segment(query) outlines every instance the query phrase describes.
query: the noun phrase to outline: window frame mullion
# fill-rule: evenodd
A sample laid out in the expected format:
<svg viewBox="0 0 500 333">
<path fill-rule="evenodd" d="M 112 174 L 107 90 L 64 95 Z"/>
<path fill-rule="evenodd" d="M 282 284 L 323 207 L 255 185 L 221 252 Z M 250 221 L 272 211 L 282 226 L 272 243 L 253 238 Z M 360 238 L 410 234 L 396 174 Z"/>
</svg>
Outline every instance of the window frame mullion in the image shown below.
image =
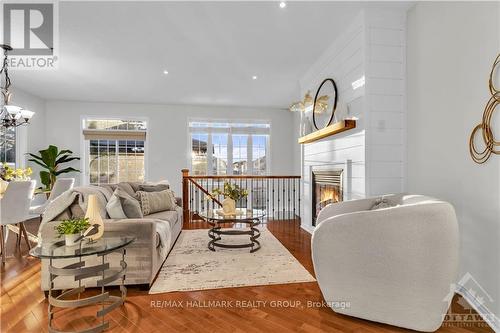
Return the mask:
<svg viewBox="0 0 500 333">
<path fill-rule="evenodd" d="M 207 175 L 212 175 L 213 173 L 213 164 L 212 137 L 212 133 L 213 132 L 209 131 L 207 139 L 207 151 L 206 155 L 207 161 Z"/>
<path fill-rule="evenodd" d="M 247 139 L 247 173 L 248 175 L 252 175 L 254 174 L 253 163 L 253 134 L 248 134 Z"/>
<path fill-rule="evenodd" d="M 119 140 L 115 140 L 115 160 L 116 176 L 116 180 L 118 184 L 120 181 L 119 162 L 120 164 L 119 157 Z"/>
<path fill-rule="evenodd" d="M 230 128 L 228 132 L 227 147 L 227 175 L 233 175 L 233 141 L 231 129 Z"/>
</svg>

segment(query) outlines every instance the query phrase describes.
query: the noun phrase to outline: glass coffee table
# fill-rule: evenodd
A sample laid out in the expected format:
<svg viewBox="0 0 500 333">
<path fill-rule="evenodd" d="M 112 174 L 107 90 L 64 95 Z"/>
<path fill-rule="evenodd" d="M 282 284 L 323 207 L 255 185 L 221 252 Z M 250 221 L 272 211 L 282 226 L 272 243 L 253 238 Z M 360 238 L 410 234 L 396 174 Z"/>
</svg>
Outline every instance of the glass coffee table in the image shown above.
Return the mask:
<svg viewBox="0 0 500 333">
<path fill-rule="evenodd" d="M 236 215 L 223 215 L 221 209 L 210 209 L 197 214 L 202 218 L 212 227 L 208 230 L 208 235 L 211 239 L 208 244 L 208 248 L 214 252 L 216 247 L 233 249 L 238 248 L 249 248 L 252 253 L 260 249 L 262 244 L 257 240 L 260 236 L 260 230 L 256 228 L 261 222 L 261 221 L 266 215 L 264 210 L 250 209 L 238 209 Z M 248 242 L 232 244 L 221 242 L 223 236 L 236 236 L 239 235 L 249 235 Z M 222 229 L 222 224 L 229 223 L 245 224 L 247 228 Z"/>
<path fill-rule="evenodd" d="M 109 322 L 104 320 L 104 316 L 111 311 L 124 303 L 127 290 L 124 283 L 127 264 L 125 260 L 125 248 L 135 241 L 135 237 L 109 237 L 105 236 L 91 243 L 85 240 L 74 246 L 66 246 L 64 240 L 60 241 L 45 242 L 30 250 L 30 255 L 42 259 L 48 259 L 50 275 L 48 301 L 48 332 L 61 332 L 53 327 L 54 307 L 76 309 L 80 307 L 96 304 L 102 305 L 97 312 L 96 317 L 101 317 L 101 323 L 93 327 L 79 332 L 101 332 L 109 327 Z M 53 296 L 54 280 L 59 276 L 78 281 L 78 287 L 64 291 L 58 296 Z M 97 276 L 97 287 L 101 287 L 101 294 L 90 296 L 85 298 L 80 296 L 85 290 L 82 280 Z M 106 261 L 106 255 L 118 251 L 122 256 L 119 269 L 110 269 L 110 265 Z M 121 296 L 113 296 L 104 290 L 105 286 L 118 279 L 122 280 L 120 286 Z M 100 265 L 87 266 L 83 257 L 94 255 L 102 258 Z M 69 258 L 78 259 L 74 263 L 61 267 L 56 267 L 52 264 L 54 259 L 67 259 Z M 74 298 L 75 294 L 79 297 Z"/>
</svg>

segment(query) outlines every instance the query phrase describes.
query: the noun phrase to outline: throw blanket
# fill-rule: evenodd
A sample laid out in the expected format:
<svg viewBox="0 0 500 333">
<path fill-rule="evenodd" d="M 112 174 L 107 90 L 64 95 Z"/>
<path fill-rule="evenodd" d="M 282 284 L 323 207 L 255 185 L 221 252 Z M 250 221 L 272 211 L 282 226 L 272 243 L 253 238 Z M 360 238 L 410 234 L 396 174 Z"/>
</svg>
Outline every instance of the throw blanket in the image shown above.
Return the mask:
<svg viewBox="0 0 500 333">
<path fill-rule="evenodd" d="M 92 194 L 96 195 L 100 204 L 100 215 L 104 220 L 108 217 L 105 206 L 112 194 L 105 188 L 94 186 L 87 186 L 85 187 L 76 187 L 65 192 L 49 203 L 43 215 L 41 224 L 39 230 L 38 237 L 40 237 L 40 231 L 43 225 L 54 220 L 73 204 L 77 200 L 78 204 L 83 211 L 86 212 L 88 203 L 88 197 Z"/>
</svg>

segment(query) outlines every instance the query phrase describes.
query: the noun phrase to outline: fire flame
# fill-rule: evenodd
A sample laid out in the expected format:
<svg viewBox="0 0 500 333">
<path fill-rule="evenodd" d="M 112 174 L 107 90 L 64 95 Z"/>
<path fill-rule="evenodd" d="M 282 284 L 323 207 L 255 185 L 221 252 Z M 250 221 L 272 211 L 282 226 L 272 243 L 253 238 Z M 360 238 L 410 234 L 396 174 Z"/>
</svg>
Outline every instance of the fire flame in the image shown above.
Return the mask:
<svg viewBox="0 0 500 333">
<path fill-rule="evenodd" d="M 334 202 L 339 202 L 340 200 L 340 194 L 338 190 L 338 189 L 329 186 L 321 189 L 320 194 L 320 198 L 319 203 L 322 204 L 326 204 Z"/>
</svg>

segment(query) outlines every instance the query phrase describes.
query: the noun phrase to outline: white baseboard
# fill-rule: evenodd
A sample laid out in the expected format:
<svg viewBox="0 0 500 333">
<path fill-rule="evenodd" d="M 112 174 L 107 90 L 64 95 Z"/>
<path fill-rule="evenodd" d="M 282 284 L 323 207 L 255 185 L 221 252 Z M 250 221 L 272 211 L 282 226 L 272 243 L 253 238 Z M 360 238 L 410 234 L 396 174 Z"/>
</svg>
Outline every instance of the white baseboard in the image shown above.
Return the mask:
<svg viewBox="0 0 500 333">
<path fill-rule="evenodd" d="M 311 234 L 314 232 L 314 227 L 306 225 L 301 223 L 300 226 L 301 228 Z"/>
<path fill-rule="evenodd" d="M 462 296 L 469 304 L 483 319 L 496 333 L 500 333 L 500 319 L 492 313 L 482 304 L 480 304 L 474 296 L 470 294 L 468 290 L 462 286 L 458 285 L 457 284 L 456 293 Z"/>
</svg>

